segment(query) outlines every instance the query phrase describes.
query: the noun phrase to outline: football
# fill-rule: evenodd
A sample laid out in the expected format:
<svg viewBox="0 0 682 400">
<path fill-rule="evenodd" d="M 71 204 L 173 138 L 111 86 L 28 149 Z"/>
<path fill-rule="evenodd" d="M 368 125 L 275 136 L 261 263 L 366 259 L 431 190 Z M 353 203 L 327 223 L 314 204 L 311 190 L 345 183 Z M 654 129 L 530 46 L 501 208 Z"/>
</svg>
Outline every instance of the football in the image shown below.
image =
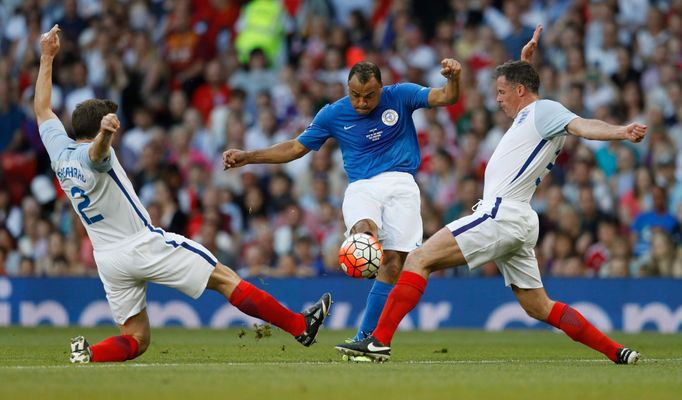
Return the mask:
<svg viewBox="0 0 682 400">
<path fill-rule="evenodd" d="M 339 250 L 339 260 L 342 270 L 349 276 L 355 278 L 371 278 L 375 277 L 383 260 L 383 251 L 380 243 L 372 236 L 365 233 L 358 233 L 349 236 L 342 244 Z"/>
</svg>

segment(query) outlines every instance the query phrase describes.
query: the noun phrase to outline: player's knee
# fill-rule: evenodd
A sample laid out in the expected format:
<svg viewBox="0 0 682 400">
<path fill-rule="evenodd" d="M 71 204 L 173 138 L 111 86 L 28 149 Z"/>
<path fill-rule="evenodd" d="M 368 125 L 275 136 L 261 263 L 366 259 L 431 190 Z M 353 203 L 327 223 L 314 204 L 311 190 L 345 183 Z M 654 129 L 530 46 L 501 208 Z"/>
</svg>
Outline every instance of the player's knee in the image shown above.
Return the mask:
<svg viewBox="0 0 682 400">
<path fill-rule="evenodd" d="M 377 238 L 378 232 L 378 226 L 370 219 L 363 219 L 354 224 L 351 230 L 351 234 L 360 233 L 370 233 Z"/>
<path fill-rule="evenodd" d="M 403 270 L 411 272 L 420 274 L 424 271 L 428 271 L 428 261 L 427 257 L 425 253 L 421 248 L 417 248 L 408 254 L 405 263 Z"/>
<path fill-rule="evenodd" d="M 238 284 L 240 280 L 240 278 L 235 271 L 220 263 L 218 263 L 211 274 L 207 283 L 207 288 L 219 292 L 228 298 L 231 293 Z"/>
</svg>

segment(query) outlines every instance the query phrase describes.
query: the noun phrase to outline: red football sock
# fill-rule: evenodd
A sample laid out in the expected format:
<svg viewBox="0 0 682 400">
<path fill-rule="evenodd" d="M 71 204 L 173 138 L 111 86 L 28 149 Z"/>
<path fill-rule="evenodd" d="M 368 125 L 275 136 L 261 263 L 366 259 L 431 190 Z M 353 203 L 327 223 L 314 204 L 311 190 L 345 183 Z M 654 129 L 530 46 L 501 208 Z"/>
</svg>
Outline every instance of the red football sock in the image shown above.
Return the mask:
<svg viewBox="0 0 682 400">
<path fill-rule="evenodd" d="M 389 295 L 382 313 L 379 320 L 377 327 L 371 335 L 384 344 L 390 344 L 393 336 L 401 321 L 418 303 L 424 292 L 427 282 L 421 275 L 411 272 L 406 271 L 402 272 L 395 286 Z"/>
<path fill-rule="evenodd" d="M 297 336 L 303 333 L 306 328 L 305 318 L 301 314 L 295 313 L 285 307 L 269 294 L 246 281 L 242 280 L 234 290 L 229 299 L 230 303 L 246 314 L 266 321 L 286 331 L 292 335 Z"/>
<path fill-rule="evenodd" d="M 582 343 L 602 353 L 614 362 L 617 360 L 617 350 L 623 346 L 613 341 L 596 328 L 588 321 L 575 309 L 563 303 L 555 302 L 546 322 L 551 325 L 564 331 L 571 339 Z"/>
<path fill-rule="evenodd" d="M 91 362 L 107 362 L 124 361 L 138 357 L 138 343 L 131 335 L 122 335 L 110 337 L 90 347 L 92 355 Z"/>
</svg>

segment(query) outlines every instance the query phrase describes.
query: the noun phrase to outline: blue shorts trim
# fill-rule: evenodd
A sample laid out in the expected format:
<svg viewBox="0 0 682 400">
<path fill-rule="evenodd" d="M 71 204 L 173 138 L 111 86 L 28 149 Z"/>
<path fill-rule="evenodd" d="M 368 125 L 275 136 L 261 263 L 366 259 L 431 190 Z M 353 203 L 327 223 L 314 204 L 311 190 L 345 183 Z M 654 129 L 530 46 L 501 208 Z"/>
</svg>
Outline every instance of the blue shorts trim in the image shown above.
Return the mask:
<svg viewBox="0 0 682 400">
<path fill-rule="evenodd" d="M 490 214 L 485 214 L 467 224 L 460 227 L 453 231 L 452 230 L 452 235 L 455 237 L 479 225 L 484 222 L 488 219 L 494 219 L 498 213 L 500 204 L 501 204 L 502 198 L 498 197 L 492 210 Z"/>
</svg>

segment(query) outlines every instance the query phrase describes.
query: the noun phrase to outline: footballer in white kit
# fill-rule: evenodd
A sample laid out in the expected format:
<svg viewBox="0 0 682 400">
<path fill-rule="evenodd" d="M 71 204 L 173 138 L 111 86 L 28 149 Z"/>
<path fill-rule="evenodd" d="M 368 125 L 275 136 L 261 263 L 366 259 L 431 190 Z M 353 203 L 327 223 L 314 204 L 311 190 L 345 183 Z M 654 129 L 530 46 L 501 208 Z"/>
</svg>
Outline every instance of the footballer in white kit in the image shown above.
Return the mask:
<svg viewBox="0 0 682 400">
<path fill-rule="evenodd" d="M 505 279 L 506 286 L 513 284 L 520 288 L 541 288 L 542 284 L 534 250 L 538 237 L 538 217 L 530 206 L 530 199 L 541 180 L 552 168 L 566 138 L 566 126 L 577 116 L 559 103 L 551 100 L 539 100 L 530 104 L 520 111 L 498 145 L 487 165 L 485 174 L 484 197 L 477 207 L 474 214 L 449 223 L 447 227 L 456 239 L 470 269 L 494 260 Z"/>
<path fill-rule="evenodd" d="M 568 305 L 549 298 L 543 287 L 534 249 L 538 236 L 538 216 L 529 204 L 535 189 L 545 175 L 551 170 L 568 134 L 594 140 L 629 140 L 636 143 L 641 141 L 646 133 L 646 126 L 635 122 L 624 126 L 612 125 L 599 120 L 582 119 L 557 102 L 539 99 L 540 78 L 529 61 L 537 45 L 542 26 L 538 26 L 531 40 L 522 51 L 522 61 L 510 61 L 497 67 L 495 71 L 498 106 L 514 121 L 496 148 L 486 168 L 483 199 L 478 205 L 473 215 L 453 221 L 426 241 L 422 247 L 409 253 L 399 280 L 389 297 L 374 333 L 361 342 L 337 345 L 337 350 L 351 356 L 367 356 L 377 361 L 384 361 L 390 358 L 390 344 L 400 321 L 417 305 L 426 287 L 427 279 L 432 272 L 464 264 L 474 268 L 491 261 L 495 262 L 522 307 L 529 316 L 562 330 L 571 338 L 599 351 L 616 364 L 634 364 L 639 360 L 640 354 L 613 341 L 597 329 L 576 310 Z"/>
<path fill-rule="evenodd" d="M 90 142 L 78 143 L 70 139 L 59 119 L 50 119 L 39 126 L 41 137 L 50 157 L 52 166 L 61 186 L 86 228 L 94 249 L 94 256 L 116 324 L 120 325 L 146 307 L 145 296 L 146 280 L 175 288 L 194 298 L 198 298 L 203 292 L 218 260 L 201 244 L 176 234 L 164 231 L 151 225 L 149 214 L 141 203 L 114 152 L 104 160 L 94 163 L 89 156 Z"/>
<path fill-rule="evenodd" d="M 122 361 L 135 358 L 146 350 L 150 342 L 150 327 L 146 307 L 146 284 L 150 281 L 177 289 L 196 299 L 207 288 L 220 292 L 230 303 L 248 315 L 267 321 L 289 333 L 305 346 L 312 345 L 331 305 L 330 293 L 323 294 L 319 301 L 301 313 L 295 313 L 283 306 L 268 293 L 241 279 L 234 271 L 218 262 L 208 250 L 198 243 L 177 234 L 166 232 L 152 225 L 148 214 L 135 193 L 132 185 L 111 147 L 113 136 L 121 125 L 115 113 L 118 106 L 110 100 L 91 99 L 78 104 L 72 114 L 73 138 L 68 136 L 62 124 L 50 108 L 51 90 L 52 62 L 59 49 L 59 29 L 57 25 L 40 37 L 41 59 L 35 92 L 34 107 L 41 137 L 50 157 L 52 167 L 62 187 L 82 221 L 92 242 L 97 266 L 115 322 L 119 325 L 121 335 L 108 338 L 91 346 L 82 336 L 72 339 L 70 361 L 76 363 Z"/>
</svg>

